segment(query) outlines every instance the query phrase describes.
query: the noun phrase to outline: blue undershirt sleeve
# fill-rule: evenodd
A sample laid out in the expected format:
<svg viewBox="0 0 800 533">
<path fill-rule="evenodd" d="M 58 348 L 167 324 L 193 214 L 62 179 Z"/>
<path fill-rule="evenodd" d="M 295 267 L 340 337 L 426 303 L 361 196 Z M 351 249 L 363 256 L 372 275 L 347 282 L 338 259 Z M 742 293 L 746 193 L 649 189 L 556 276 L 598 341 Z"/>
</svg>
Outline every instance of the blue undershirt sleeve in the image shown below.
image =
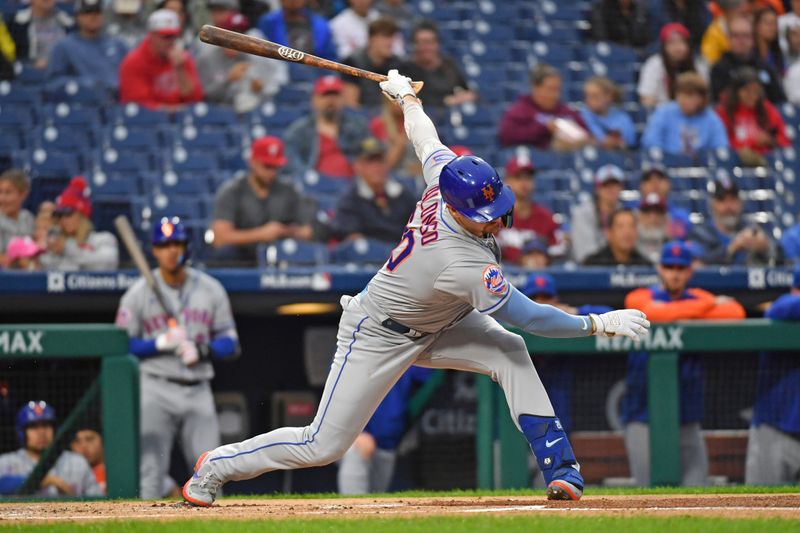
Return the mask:
<svg viewBox="0 0 800 533">
<path fill-rule="evenodd" d="M 214 339 L 208 344 L 211 351 L 212 359 L 223 360 L 236 356 L 238 352 L 238 343 L 233 337 L 227 336 L 221 336 Z"/>
<path fill-rule="evenodd" d="M 537 304 L 528 298 L 512 286 L 510 289 L 512 293 L 503 305 L 491 313 L 492 317 L 499 321 L 519 328 L 529 333 L 545 337 L 560 338 L 570 338 L 588 336 L 591 331 L 591 323 L 588 316 L 578 316 L 567 313 L 553 306 Z"/>
<path fill-rule="evenodd" d="M 0 476 L 0 494 L 5 495 L 9 495 L 13 494 L 21 487 L 25 480 L 26 480 L 27 476 L 6 475 L 4 476 Z"/>
<path fill-rule="evenodd" d="M 129 338 L 129 349 L 131 353 L 139 358 L 143 358 L 155 356 L 159 353 L 156 347 L 156 342 L 155 338 L 149 340 L 133 337 Z"/>
</svg>

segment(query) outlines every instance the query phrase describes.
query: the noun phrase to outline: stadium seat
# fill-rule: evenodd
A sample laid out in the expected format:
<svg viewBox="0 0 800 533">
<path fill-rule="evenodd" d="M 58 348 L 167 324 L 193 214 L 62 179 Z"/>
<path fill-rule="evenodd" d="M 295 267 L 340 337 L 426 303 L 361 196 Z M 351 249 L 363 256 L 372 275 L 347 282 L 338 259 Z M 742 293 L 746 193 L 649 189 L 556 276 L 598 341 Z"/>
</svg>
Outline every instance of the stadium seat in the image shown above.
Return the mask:
<svg viewBox="0 0 800 533">
<path fill-rule="evenodd" d="M 107 91 L 94 86 L 83 83 L 74 78 L 66 81 L 60 81 L 47 84 L 43 94 L 45 102 L 58 103 L 62 102 L 70 104 L 89 105 L 97 106 L 111 101 L 111 94 Z"/>
<path fill-rule="evenodd" d="M 209 154 L 207 150 L 198 149 L 192 150 L 188 150 L 181 146 L 176 146 L 172 149 L 167 151 L 164 167 L 167 170 L 171 169 L 177 172 L 195 171 L 193 172 L 212 171 L 217 169 L 219 165 L 216 155 Z"/>
<path fill-rule="evenodd" d="M 128 126 L 153 127 L 164 126 L 170 122 L 170 117 L 166 112 L 151 110 L 134 103 L 129 103 L 112 107 L 108 112 L 109 122 L 113 124 L 122 124 Z"/>
<path fill-rule="evenodd" d="M 134 174 L 107 174 L 101 171 L 98 171 L 86 176 L 93 196 L 116 197 L 130 197 L 139 195 L 143 192 L 141 182 L 138 175 Z"/>
<path fill-rule="evenodd" d="M 209 126 L 214 126 L 218 127 L 232 125 L 237 123 L 237 115 L 232 109 L 208 104 L 204 102 L 199 102 L 190 106 L 176 114 L 176 118 L 177 122 L 184 125 L 193 124 L 198 127 Z"/>
<path fill-rule="evenodd" d="M 80 158 L 79 154 L 73 153 L 53 152 L 42 148 L 37 148 L 24 156 L 23 161 L 20 161 L 22 167 L 29 169 L 32 177 L 71 177 L 79 173 L 80 163 Z"/>
<path fill-rule="evenodd" d="M 199 174 L 195 172 L 187 172 L 179 173 L 172 170 L 168 170 L 162 174 L 158 184 L 162 191 L 171 195 L 185 195 L 195 197 L 202 195 L 212 193 L 211 178 L 206 174 Z"/>
<path fill-rule="evenodd" d="M 342 179 L 338 179 L 318 174 L 314 171 L 307 171 L 303 177 L 299 184 L 303 193 L 316 196 L 323 195 L 329 195 L 337 198 L 349 185 L 348 180 Z"/>
<path fill-rule="evenodd" d="M 34 129 L 32 136 L 32 147 L 44 148 L 49 151 L 62 152 L 72 152 L 78 154 L 84 154 L 90 149 L 91 141 L 86 132 L 79 129 L 66 126 L 58 127 L 53 125 Z"/>
<path fill-rule="evenodd" d="M 35 213 L 42 201 L 53 201 L 64 191 L 73 175 L 37 174 L 32 173 L 31 188 L 29 195 L 25 203 L 28 209 Z"/>
<path fill-rule="evenodd" d="M 392 243 L 371 239 L 361 239 L 352 239 L 338 244 L 330 253 L 330 258 L 333 263 L 345 264 L 370 265 L 381 265 L 386 262 L 391 252 L 398 243 Z"/>
<path fill-rule="evenodd" d="M 284 268 L 290 266 L 315 266 L 328 262 L 328 255 L 326 246 L 319 243 L 289 239 L 284 239 L 273 243 L 257 245 L 257 262 L 260 267 L 275 267 Z"/>
</svg>

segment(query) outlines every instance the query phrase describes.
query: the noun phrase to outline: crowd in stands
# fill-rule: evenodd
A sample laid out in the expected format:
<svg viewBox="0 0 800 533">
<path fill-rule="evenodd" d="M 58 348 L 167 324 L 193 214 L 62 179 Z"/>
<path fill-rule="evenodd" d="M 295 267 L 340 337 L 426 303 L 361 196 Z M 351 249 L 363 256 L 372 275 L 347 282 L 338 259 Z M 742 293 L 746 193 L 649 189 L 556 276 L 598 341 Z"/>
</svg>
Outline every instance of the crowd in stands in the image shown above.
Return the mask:
<svg viewBox="0 0 800 533">
<path fill-rule="evenodd" d="M 774 182 L 758 192 L 749 190 L 739 177 L 783 171 L 776 155 L 793 144 L 794 103 L 800 104 L 800 23 L 800 2 L 769 0 L 719 0 L 711 3 L 674 0 L 599 0 L 569 8 L 544 2 L 510 3 L 485 12 L 491 32 L 463 24 L 423 1 L 206 0 L 202 2 L 133 0 L 4 0 L 0 37 L 0 123 L 4 135 L 20 137 L 0 144 L 0 197 L 0 265 L 12 268 L 116 269 L 118 244 L 108 230 L 108 216 L 91 214 L 96 196 L 105 215 L 108 196 L 124 196 L 127 190 L 103 193 L 103 185 L 129 177 L 135 198 L 117 205 L 145 229 L 147 209 L 160 212 L 184 194 L 202 196 L 190 221 L 209 261 L 256 264 L 258 246 L 286 239 L 335 244 L 363 238 L 389 245 L 400 236 L 420 186 L 420 165 L 404 134 L 401 111 L 382 96 L 376 83 L 359 78 L 333 76 L 200 42 L 196 32 L 203 23 L 259 37 L 368 70 L 384 72 L 394 68 L 425 85 L 421 96 L 449 144 L 463 144 L 494 164 L 517 193 L 516 227 L 499 236 L 508 263 L 531 267 L 569 262 L 592 265 L 654 265 L 663 242 L 676 238 L 691 242 L 697 261 L 707 264 L 775 264 L 794 259 L 793 213 L 754 216 L 744 206 L 754 193 L 781 196 Z M 527 69 L 528 89 L 515 99 L 493 86 L 491 74 L 505 68 L 477 49 L 489 47 L 504 19 L 517 30 L 508 55 L 521 46 L 528 55 L 507 65 L 521 79 Z M 561 42 L 534 22 L 559 24 L 562 8 L 591 27 L 562 45 L 570 51 L 594 45 L 580 71 L 557 50 Z M 75 132 L 74 140 L 54 142 L 56 117 L 89 110 L 111 132 Z M 52 170 L 36 164 L 49 143 L 78 157 L 77 168 Z M 705 166 L 707 180 L 671 196 L 670 182 Z M 30 95 L 32 130 L 14 118 L 15 94 Z M 583 165 L 576 190 L 573 167 L 597 153 L 596 164 Z M 58 190 L 37 188 L 47 178 L 60 178 Z M 468 26 L 488 37 L 486 41 L 469 41 Z M 172 165 L 190 159 L 186 172 L 171 175 Z M 193 171 L 211 184 L 192 188 Z M 709 162 L 728 158 L 722 173 Z M 117 159 L 140 159 L 147 162 L 118 165 Z M 161 143 L 174 154 L 152 153 Z M 535 32 L 513 17 L 528 17 Z M 147 138 L 138 143 L 127 139 L 133 132 Z M 204 170 L 203 157 L 220 163 Z M 218 113 L 226 120 L 203 119 Z"/>
</svg>

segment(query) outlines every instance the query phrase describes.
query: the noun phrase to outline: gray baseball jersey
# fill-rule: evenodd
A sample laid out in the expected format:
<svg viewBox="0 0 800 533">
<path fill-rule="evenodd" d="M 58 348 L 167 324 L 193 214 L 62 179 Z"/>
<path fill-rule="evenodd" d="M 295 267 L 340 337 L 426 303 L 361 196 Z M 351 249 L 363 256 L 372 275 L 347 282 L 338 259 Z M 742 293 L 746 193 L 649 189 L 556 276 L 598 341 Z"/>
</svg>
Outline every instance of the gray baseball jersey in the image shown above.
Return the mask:
<svg viewBox="0 0 800 533">
<path fill-rule="evenodd" d="M 482 313 L 489 313 L 504 303 L 511 292 L 499 266 L 500 257 L 499 248 L 493 236 L 482 238 L 473 235 L 461 227 L 444 207 L 438 184 L 441 167 L 457 156 L 445 146 L 438 142 L 428 144 L 423 158 L 423 175 L 428 185 L 421 198 L 400 244 L 392 253 L 389 260 L 370 282 L 366 289 L 371 301 L 391 318 L 404 325 L 422 332 L 433 333 L 459 321 L 474 309 Z"/>
<path fill-rule="evenodd" d="M 164 282 L 158 269 L 153 269 L 153 274 L 169 307 L 176 316 L 180 325 L 186 328 L 189 340 L 204 344 L 219 336 L 237 337 L 235 324 L 227 294 L 221 284 L 209 275 L 188 267 L 186 282 L 179 288 L 172 288 Z M 153 339 L 168 329 L 166 315 L 159 305 L 156 298 L 144 279 L 140 279 L 129 288 L 121 299 L 116 319 L 117 326 L 127 330 L 130 337 Z M 206 360 L 189 368 L 176 355 L 168 354 L 140 360 L 141 371 L 152 375 L 185 380 L 208 380 L 214 376 L 212 364 Z"/>
<path fill-rule="evenodd" d="M 70 451 L 63 451 L 48 474 L 59 477 L 72 487 L 76 495 L 83 496 L 102 496 L 102 489 L 97 483 L 89 465 L 83 456 Z M 25 449 L 21 448 L 15 451 L 0 455 L 0 477 L 9 476 L 28 476 L 33 470 L 37 462 L 31 458 Z M 49 486 L 40 490 L 38 494 L 48 496 L 59 496 L 57 487 Z"/>
</svg>

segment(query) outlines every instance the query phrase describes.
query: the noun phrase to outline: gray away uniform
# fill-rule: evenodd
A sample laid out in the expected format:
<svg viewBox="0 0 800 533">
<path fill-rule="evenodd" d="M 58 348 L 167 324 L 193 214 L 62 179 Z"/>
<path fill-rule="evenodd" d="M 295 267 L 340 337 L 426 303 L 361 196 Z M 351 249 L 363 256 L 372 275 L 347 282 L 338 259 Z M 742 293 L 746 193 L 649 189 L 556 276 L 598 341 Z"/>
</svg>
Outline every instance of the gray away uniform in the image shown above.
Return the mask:
<svg viewBox="0 0 800 533">
<path fill-rule="evenodd" d="M 96 481 L 93 472 L 84 457 L 71 451 L 63 451 L 47 474 L 60 478 L 73 488 L 75 496 L 99 496 L 104 493 Z M 0 455 L 0 478 L 4 476 L 28 476 L 33 470 L 37 463 L 30 456 L 25 449 L 20 449 Z M 58 489 L 52 485 L 38 490 L 37 495 L 52 497 L 59 496 Z"/>
<path fill-rule="evenodd" d="M 191 468 L 196 457 L 203 452 L 220 445 L 219 426 L 210 384 L 214 373 L 211 361 L 202 361 L 188 368 L 177 355 L 169 353 L 140 360 L 141 380 L 140 405 L 141 432 L 140 497 L 148 499 L 163 497 L 164 478 L 168 473 L 172 444 L 178 431 L 187 465 Z M 169 287 L 163 280 L 158 269 L 154 269 L 153 274 L 169 306 L 177 316 L 179 324 L 186 329 L 189 339 L 203 345 L 220 336 L 238 338 L 229 300 L 224 288 L 216 279 L 192 268 L 187 268 L 187 279 L 180 288 Z M 144 279 L 140 279 L 122 296 L 115 324 L 127 330 L 130 338 L 153 339 L 168 329 L 165 315 Z"/>
<path fill-rule="evenodd" d="M 411 365 L 472 371 L 490 376 L 503 388 L 515 425 L 522 413 L 551 417 L 555 414 L 521 337 L 507 331 L 487 314 L 503 305 L 512 291 L 498 266 L 498 248 L 493 237 L 479 239 L 462 229 L 444 208 L 437 181 L 442 167 L 456 156 L 440 142 L 433 126 L 418 104 L 405 104 L 405 128 L 422 163 L 427 187 L 403 238 L 387 263 L 357 297 L 342 296 L 343 313 L 339 324 L 337 349 L 315 419 L 308 427 L 281 428 L 236 444 L 225 445 L 210 452 L 208 458 L 216 476 L 225 481 L 247 479 L 274 470 L 326 465 L 342 457 L 360 433 L 387 392 Z M 405 335 L 383 325 L 388 318 L 413 329 Z"/>
</svg>

